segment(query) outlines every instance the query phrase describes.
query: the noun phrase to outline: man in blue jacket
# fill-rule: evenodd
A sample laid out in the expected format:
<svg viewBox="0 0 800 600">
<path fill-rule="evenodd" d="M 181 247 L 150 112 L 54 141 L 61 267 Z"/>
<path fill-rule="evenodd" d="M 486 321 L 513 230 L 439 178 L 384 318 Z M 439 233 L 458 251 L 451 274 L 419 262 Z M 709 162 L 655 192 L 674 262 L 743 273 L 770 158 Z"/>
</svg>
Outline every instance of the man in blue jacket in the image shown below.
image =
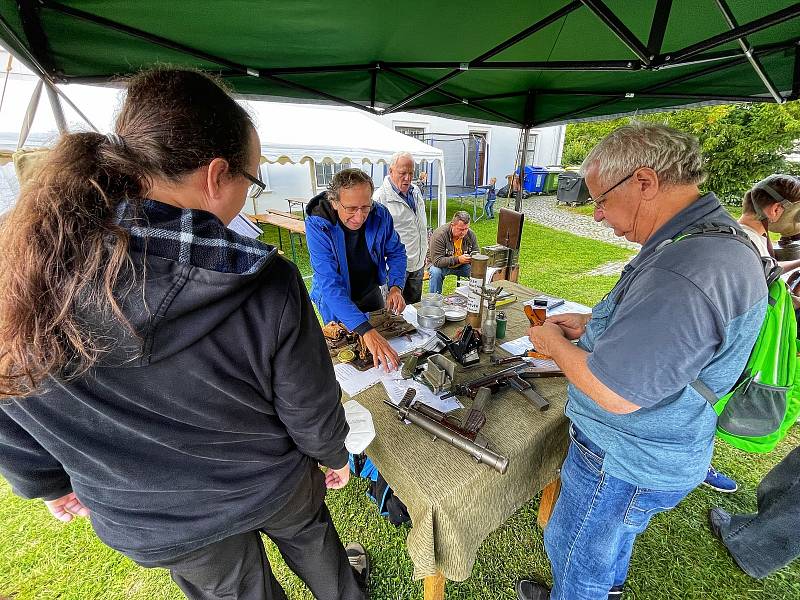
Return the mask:
<svg viewBox="0 0 800 600">
<path fill-rule="evenodd" d="M 306 233 L 314 279 L 311 296 L 325 322 L 336 321 L 361 336 L 372 355 L 376 367 L 382 364 L 387 371 L 396 369 L 399 364 L 398 354 L 368 321 L 369 313 L 384 307 L 397 314 L 406 308 L 402 293 L 406 275 L 406 252 L 394 227 L 391 215 L 386 207 L 372 201 L 374 186 L 370 177 L 358 168 L 343 169 L 334 176 L 328 190 L 314 197 L 307 206 Z M 387 285 L 389 289 L 385 302 L 381 290 L 382 285 Z"/>
</svg>

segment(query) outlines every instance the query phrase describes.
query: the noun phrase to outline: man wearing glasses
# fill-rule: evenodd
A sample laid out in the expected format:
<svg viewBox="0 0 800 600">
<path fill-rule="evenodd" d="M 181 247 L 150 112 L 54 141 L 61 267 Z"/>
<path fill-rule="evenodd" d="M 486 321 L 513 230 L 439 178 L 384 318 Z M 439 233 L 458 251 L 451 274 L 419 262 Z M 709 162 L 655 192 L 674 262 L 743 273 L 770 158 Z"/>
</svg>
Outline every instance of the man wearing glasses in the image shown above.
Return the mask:
<svg viewBox="0 0 800 600">
<path fill-rule="evenodd" d="M 643 247 L 624 270 L 616 286 L 593 310 L 591 315 L 565 314 L 548 318 L 542 326 L 531 328 L 528 334 L 537 351 L 550 354 L 569 380 L 566 414 L 570 421 L 570 447 L 561 471 L 562 490 L 544 534 L 554 580 L 552 592 L 528 579 L 518 582 L 517 596 L 525 600 L 596 600 L 621 597 L 636 536 L 644 531 L 654 514 L 671 509 L 705 478 L 713 449 L 716 415 L 710 403 L 693 387 L 704 383 L 717 398 L 730 390 L 739 378 L 757 336 L 765 311 L 768 293 L 760 260 L 753 249 L 730 236 L 701 235 L 676 240 L 685 230 L 702 225 L 736 228 L 736 224 L 712 193 L 701 194 L 699 187 L 705 179 L 698 142 L 694 137 L 658 124 L 639 123 L 622 127 L 605 138 L 589 154 L 581 167 L 594 202 L 594 220 L 606 222 L 617 234 Z"/>
<path fill-rule="evenodd" d="M 372 201 L 373 185 L 371 178 L 360 169 L 350 168 L 335 174 L 328 190 L 314 197 L 307 206 L 306 233 L 313 275 L 311 297 L 325 322 L 339 321 L 348 329 L 361 335 L 373 356 L 375 367 L 381 365 L 388 371 L 396 369 L 399 364 L 398 354 L 368 321 L 369 313 L 385 307 L 395 313 L 403 312 L 406 304 L 403 295 L 406 273 L 406 252 L 394 227 L 392 218 L 387 208 Z M 382 288 L 385 284 L 389 289 L 384 303 Z"/>
<path fill-rule="evenodd" d="M 426 257 L 428 250 L 427 221 L 423 196 L 419 189 L 412 182 L 415 166 L 413 156 L 407 152 L 398 152 L 393 155 L 390 161 L 389 172 L 382 184 L 373 194 L 373 201 L 385 205 L 391 214 L 395 228 L 406 250 L 407 270 L 402 296 L 409 305 L 420 301 Z"/>
</svg>

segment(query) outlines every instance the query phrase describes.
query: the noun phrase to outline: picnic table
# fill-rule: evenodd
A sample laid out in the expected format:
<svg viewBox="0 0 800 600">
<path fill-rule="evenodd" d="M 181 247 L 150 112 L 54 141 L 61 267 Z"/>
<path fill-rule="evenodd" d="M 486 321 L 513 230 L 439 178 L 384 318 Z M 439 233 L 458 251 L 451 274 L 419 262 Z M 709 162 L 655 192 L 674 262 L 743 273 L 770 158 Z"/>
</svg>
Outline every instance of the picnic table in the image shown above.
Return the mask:
<svg viewBox="0 0 800 600">
<path fill-rule="evenodd" d="M 435 441 L 420 428 L 400 422 L 395 411 L 382 403 L 387 394 L 380 383 L 352 397 L 372 412 L 377 435 L 366 452 L 397 495 L 407 505 L 413 524 L 407 539 L 408 552 L 414 565 L 414 579 L 424 578 L 425 600 L 443 599 L 445 580 L 462 581 L 469 577 L 480 545 L 492 531 L 498 528 L 522 505 L 544 489 L 538 520 L 543 527 L 549 517 L 559 489 L 558 474 L 568 446 L 568 421 L 564 414 L 566 399 L 566 380 L 562 378 L 532 380 L 538 392 L 549 400 L 551 407 L 545 412 L 538 411 L 519 393 L 506 389 L 494 395 L 486 410 L 487 421 L 481 431 L 491 442 L 492 449 L 509 458 L 508 471 L 502 475 L 442 441 Z M 526 334 L 529 323 L 523 312 L 523 302 L 538 294 L 535 290 L 516 283 L 503 282 L 503 287 L 516 295 L 519 300 L 503 307 L 508 320 L 505 342 Z M 456 371 L 456 382 L 464 382 L 506 367 L 491 367 L 487 354 L 482 354 L 481 366 Z M 446 325 L 442 331 L 452 336 L 456 329 L 464 325 L 463 321 Z M 468 410 L 459 410 L 455 415 L 462 418 Z M 497 354 L 508 355 L 498 348 Z M 469 408 L 470 400 L 462 402 Z"/>
<path fill-rule="evenodd" d="M 300 219 L 273 211 L 269 211 L 253 215 L 248 214 L 246 215 L 253 223 L 260 224 L 266 224 L 276 226 L 278 230 L 279 240 L 279 248 L 283 251 L 281 231 L 285 229 L 288 233 L 290 242 L 293 262 L 297 263 L 297 256 L 294 238 L 293 235 L 300 235 L 304 236 L 306 232 L 305 222 Z"/>
</svg>

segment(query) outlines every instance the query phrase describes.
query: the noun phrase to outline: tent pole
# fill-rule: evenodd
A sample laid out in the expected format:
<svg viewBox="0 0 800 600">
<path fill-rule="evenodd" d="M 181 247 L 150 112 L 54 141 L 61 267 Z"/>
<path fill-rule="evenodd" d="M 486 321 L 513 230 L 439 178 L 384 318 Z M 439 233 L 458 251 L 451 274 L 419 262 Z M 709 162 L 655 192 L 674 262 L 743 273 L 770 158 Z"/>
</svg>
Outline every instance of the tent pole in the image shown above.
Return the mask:
<svg viewBox="0 0 800 600">
<path fill-rule="evenodd" d="M 45 82 L 48 97 L 60 135 L 68 132 L 67 126 L 59 96 L 53 84 L 49 82 Z"/>
<path fill-rule="evenodd" d="M 616 36 L 623 44 L 641 60 L 643 64 L 649 66 L 653 57 L 648 51 L 641 42 L 608 7 L 602 0 L 581 0 L 581 2 L 601 20 Z"/>
<path fill-rule="evenodd" d="M 784 102 L 783 98 L 777 90 L 767 74 L 759 60 L 753 53 L 749 42 L 745 36 L 743 36 L 737 39 L 738 44 L 747 58 L 754 70 L 776 102 L 780 104 Z M 724 0 L 716 0 L 718 7 L 722 13 L 730 29 L 732 30 L 738 27 L 735 17 L 727 4 Z"/>
<path fill-rule="evenodd" d="M 31 96 L 21 127 L 17 147 L 18 149 L 23 147 L 27 139 L 37 111 L 44 80 L 40 78 L 37 83 Z"/>
<path fill-rule="evenodd" d="M 530 127 L 526 126 L 523 130 L 523 133 L 521 145 L 521 155 L 519 171 L 518 170 L 519 178 L 519 189 L 517 192 L 515 203 L 515 211 L 520 212 L 522 208 L 522 197 L 524 185 L 524 175 L 526 163 L 527 145 L 530 132 Z M 512 178 L 511 185 L 513 189 L 513 176 Z"/>
</svg>

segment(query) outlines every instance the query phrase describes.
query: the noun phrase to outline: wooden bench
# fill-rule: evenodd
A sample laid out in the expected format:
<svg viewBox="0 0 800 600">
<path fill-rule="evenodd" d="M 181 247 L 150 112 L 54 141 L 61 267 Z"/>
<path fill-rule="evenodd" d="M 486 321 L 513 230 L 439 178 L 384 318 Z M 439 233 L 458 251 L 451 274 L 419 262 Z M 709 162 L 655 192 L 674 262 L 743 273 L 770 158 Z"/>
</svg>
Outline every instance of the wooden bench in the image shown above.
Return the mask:
<svg viewBox="0 0 800 600">
<path fill-rule="evenodd" d="M 297 256 L 294 239 L 294 235 L 300 235 L 304 236 L 306 232 L 305 221 L 294 217 L 290 217 L 270 211 L 254 215 L 247 214 L 246 217 L 256 224 L 260 224 L 272 225 L 277 228 L 279 237 L 279 249 L 282 250 L 282 241 L 281 230 L 287 230 L 289 237 L 293 262 L 297 263 Z"/>
</svg>

